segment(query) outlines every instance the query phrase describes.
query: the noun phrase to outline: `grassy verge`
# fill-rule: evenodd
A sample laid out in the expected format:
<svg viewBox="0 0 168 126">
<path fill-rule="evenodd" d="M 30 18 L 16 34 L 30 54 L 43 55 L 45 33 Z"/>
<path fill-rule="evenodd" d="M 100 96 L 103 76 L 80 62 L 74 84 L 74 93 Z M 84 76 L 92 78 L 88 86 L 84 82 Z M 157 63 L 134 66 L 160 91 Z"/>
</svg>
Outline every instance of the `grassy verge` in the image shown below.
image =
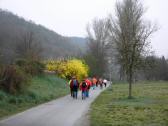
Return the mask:
<svg viewBox="0 0 168 126">
<path fill-rule="evenodd" d="M 92 105 L 90 114 L 91 116 L 91 126 L 168 126 L 168 82 L 152 82 L 154 83 L 148 82 L 144 83 L 143 81 L 143 83 L 135 84 L 133 87 L 133 93 L 134 99 L 127 99 L 128 93 L 128 85 L 126 84 L 117 84 L 113 85 L 113 89 L 109 88 L 100 95 Z"/>
<path fill-rule="evenodd" d="M 65 95 L 69 93 L 68 90 L 67 86 L 66 88 L 66 83 L 64 80 L 60 79 L 53 75 L 45 75 L 41 76 L 38 76 L 33 78 L 31 82 L 31 85 L 28 90 L 23 94 L 15 96 L 7 94 L 4 92 L 0 91 L 0 117 L 2 120 L 2 118 L 16 113 L 37 105 L 45 102 Z"/>
</svg>

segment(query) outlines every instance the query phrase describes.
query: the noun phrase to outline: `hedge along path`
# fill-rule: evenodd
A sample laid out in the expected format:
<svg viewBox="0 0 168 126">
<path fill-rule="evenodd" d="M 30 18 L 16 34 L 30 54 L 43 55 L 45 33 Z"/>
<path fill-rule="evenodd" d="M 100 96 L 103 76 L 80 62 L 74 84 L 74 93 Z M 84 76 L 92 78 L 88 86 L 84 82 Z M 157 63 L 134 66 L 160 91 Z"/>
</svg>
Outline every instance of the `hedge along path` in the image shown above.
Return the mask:
<svg viewBox="0 0 168 126">
<path fill-rule="evenodd" d="M 76 99 L 72 99 L 69 94 L 66 96 L 38 106 L 33 108 L 26 111 L 10 117 L 1 121 L 0 122 L 0 126 L 80 126 L 89 126 L 89 119 L 87 118 L 87 114 L 89 110 L 90 105 L 95 99 L 105 88 L 104 88 L 101 90 L 99 86 L 96 90 L 90 90 L 90 97 L 85 100 L 82 100 L 81 96 L 81 92 L 79 91 L 78 97 L 77 101 Z"/>
</svg>

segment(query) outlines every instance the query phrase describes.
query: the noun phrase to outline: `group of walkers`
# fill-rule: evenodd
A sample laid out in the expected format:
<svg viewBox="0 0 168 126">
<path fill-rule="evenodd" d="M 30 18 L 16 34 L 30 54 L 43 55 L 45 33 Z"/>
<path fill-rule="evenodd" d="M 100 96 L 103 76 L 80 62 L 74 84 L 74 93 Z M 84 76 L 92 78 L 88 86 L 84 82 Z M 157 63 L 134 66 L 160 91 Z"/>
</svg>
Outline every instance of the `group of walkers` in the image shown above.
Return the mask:
<svg viewBox="0 0 168 126">
<path fill-rule="evenodd" d="M 71 95 L 71 97 L 74 97 L 72 98 L 77 99 L 78 95 L 78 90 L 80 89 L 82 93 L 82 100 L 83 100 L 89 97 L 89 90 L 92 88 L 94 91 L 96 88 L 96 87 L 100 86 L 100 89 L 102 89 L 104 84 L 105 88 L 107 84 L 107 80 L 105 78 L 104 80 L 100 78 L 98 79 L 95 77 L 91 78 L 87 78 L 83 79 L 79 84 L 79 82 L 75 76 L 73 76 L 71 80 L 69 82 L 70 89 Z"/>
</svg>

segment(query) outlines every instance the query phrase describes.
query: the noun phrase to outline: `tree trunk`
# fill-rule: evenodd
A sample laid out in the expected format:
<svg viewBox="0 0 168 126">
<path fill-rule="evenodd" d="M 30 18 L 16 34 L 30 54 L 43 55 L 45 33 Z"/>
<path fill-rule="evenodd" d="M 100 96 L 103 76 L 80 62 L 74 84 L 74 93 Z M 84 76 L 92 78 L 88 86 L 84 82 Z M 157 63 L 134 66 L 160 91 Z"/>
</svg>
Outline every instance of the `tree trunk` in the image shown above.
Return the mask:
<svg viewBox="0 0 168 126">
<path fill-rule="evenodd" d="M 129 82 L 129 97 L 127 98 L 131 99 L 132 97 L 132 82 Z"/>
<path fill-rule="evenodd" d="M 129 78 L 129 94 L 128 98 L 131 99 L 132 99 L 132 73 L 130 73 Z"/>
</svg>

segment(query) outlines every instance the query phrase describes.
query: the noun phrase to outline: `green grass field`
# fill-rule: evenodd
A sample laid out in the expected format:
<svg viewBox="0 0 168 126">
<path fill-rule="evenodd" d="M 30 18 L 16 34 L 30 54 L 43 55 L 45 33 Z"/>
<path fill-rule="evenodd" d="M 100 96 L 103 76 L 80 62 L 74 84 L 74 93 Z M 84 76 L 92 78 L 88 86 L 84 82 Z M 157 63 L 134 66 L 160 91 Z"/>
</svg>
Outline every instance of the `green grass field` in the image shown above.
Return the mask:
<svg viewBox="0 0 168 126">
<path fill-rule="evenodd" d="M 23 94 L 15 96 L 4 93 L 6 92 L 0 91 L 0 117 L 1 119 L 5 117 L 19 112 L 29 108 L 53 99 L 63 96 L 69 93 L 69 91 L 67 87 L 66 86 L 66 81 L 56 77 L 55 75 L 45 75 L 41 76 L 33 77 L 31 84 L 27 91 Z"/>
<path fill-rule="evenodd" d="M 143 83 L 138 83 L 133 85 L 133 94 L 134 98 L 132 99 L 128 99 L 128 84 L 114 84 L 112 88 L 110 87 L 99 96 L 92 105 L 91 107 L 90 116 L 91 122 L 91 126 L 168 126 L 168 82 L 145 82 Z"/>
</svg>

